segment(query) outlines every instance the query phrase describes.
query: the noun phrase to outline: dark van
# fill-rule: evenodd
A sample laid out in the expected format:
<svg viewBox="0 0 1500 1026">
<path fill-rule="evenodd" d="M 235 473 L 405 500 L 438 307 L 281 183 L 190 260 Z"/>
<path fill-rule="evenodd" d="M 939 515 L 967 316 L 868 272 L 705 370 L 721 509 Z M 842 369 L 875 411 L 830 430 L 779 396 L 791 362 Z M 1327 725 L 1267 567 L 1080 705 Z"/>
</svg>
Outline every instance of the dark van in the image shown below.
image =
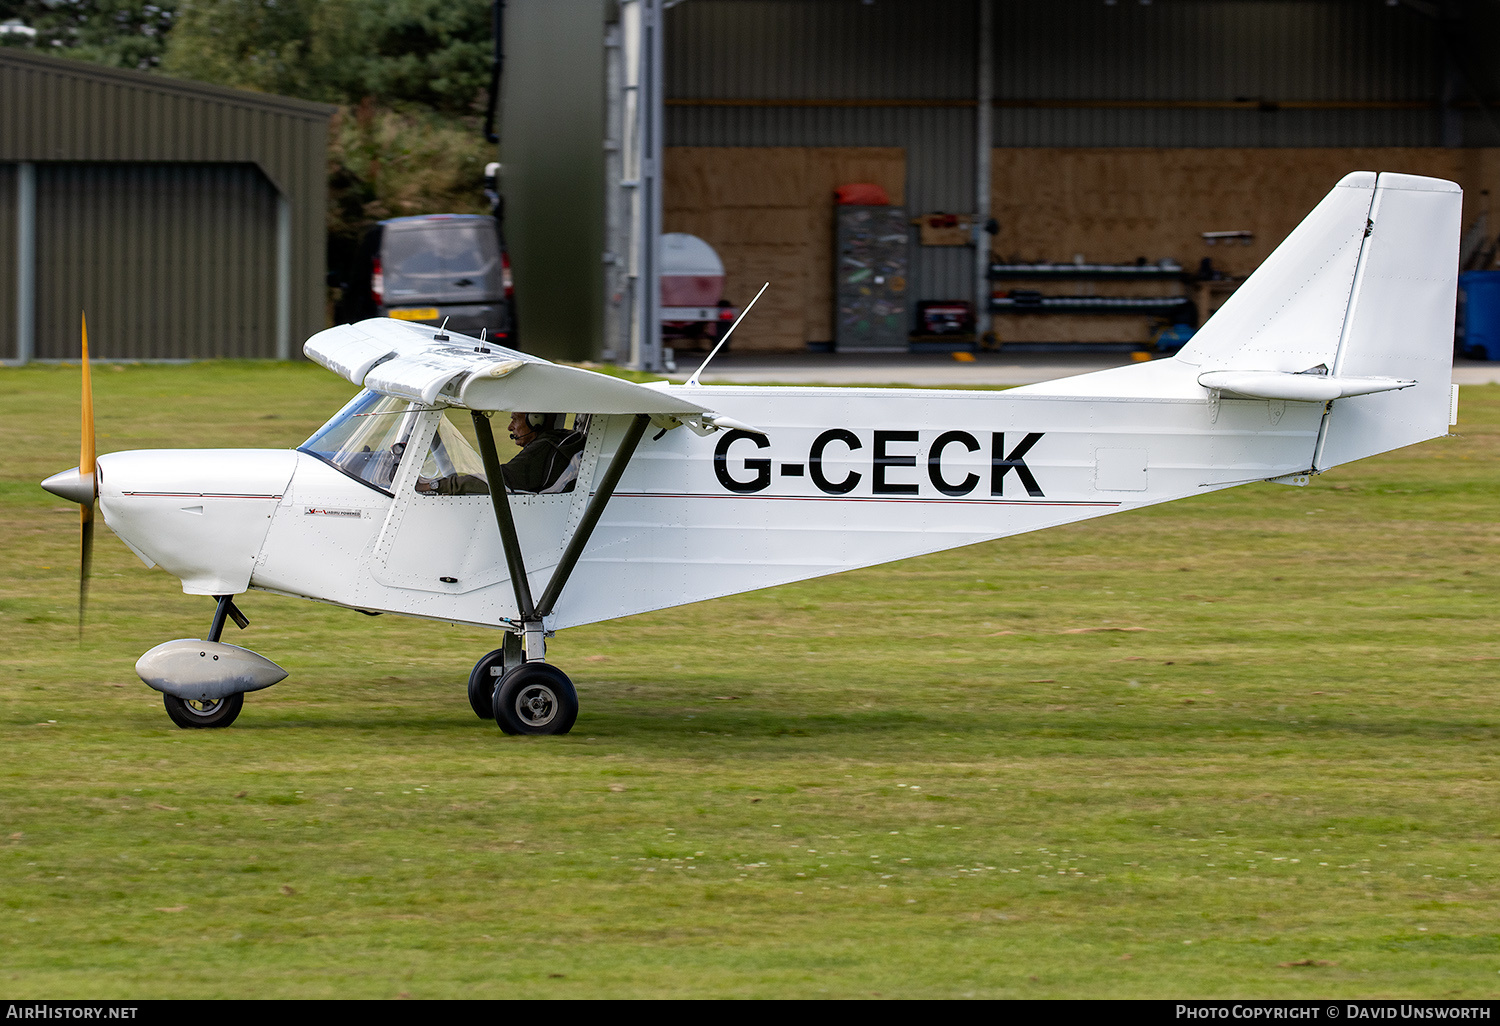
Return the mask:
<svg viewBox="0 0 1500 1026">
<path fill-rule="evenodd" d="M 336 319 L 348 323 L 369 317 L 383 316 L 437 325 L 447 319 L 448 329 L 476 337 L 486 328 L 489 338 L 513 343 L 513 287 L 509 263 L 493 217 L 481 215 L 439 214 L 388 219 L 369 228 L 344 287 Z"/>
</svg>

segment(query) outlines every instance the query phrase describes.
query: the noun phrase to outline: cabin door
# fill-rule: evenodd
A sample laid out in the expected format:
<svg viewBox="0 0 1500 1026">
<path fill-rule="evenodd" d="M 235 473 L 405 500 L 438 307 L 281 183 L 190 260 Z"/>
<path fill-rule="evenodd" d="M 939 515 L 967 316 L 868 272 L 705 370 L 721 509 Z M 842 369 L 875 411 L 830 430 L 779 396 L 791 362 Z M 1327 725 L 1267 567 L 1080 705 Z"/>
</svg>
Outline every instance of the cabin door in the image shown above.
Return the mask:
<svg viewBox="0 0 1500 1026">
<path fill-rule="evenodd" d="M 472 440 L 472 424 L 466 410 L 427 412 L 412 436 L 393 484 L 394 500 L 370 558 L 371 575 L 380 585 L 448 594 L 464 594 L 509 581 L 508 567 L 482 465 Z M 556 494 L 515 494 L 508 496 L 533 594 L 540 594 L 563 551 L 568 535 L 580 519 L 589 494 L 586 485 Z M 591 431 L 580 458 L 579 481 L 591 481 L 599 442 Z M 493 426 L 502 465 L 518 449 L 512 444 L 506 449 L 503 424 Z"/>
</svg>

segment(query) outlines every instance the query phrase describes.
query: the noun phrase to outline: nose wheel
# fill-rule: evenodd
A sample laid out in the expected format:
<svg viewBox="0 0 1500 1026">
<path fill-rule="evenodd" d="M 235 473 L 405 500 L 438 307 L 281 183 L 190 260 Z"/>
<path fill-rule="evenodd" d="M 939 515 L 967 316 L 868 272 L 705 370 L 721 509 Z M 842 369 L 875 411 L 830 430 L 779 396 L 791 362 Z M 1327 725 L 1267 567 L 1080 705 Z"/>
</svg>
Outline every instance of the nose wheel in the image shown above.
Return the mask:
<svg viewBox="0 0 1500 1026">
<path fill-rule="evenodd" d="M 174 724 L 183 729 L 225 728 L 233 724 L 243 709 L 245 691 L 263 689 L 287 677 L 285 670 L 256 653 L 220 642 L 226 620 L 231 620 L 242 630 L 250 624 L 229 595 L 219 595 L 208 636 L 203 640 L 185 639 L 163 643 L 144 654 L 136 665 L 137 672 L 150 687 L 162 692 L 165 710 Z M 226 684 L 243 689 L 225 696 Z M 198 697 L 178 697 L 184 693 Z"/>
<path fill-rule="evenodd" d="M 546 663 L 532 662 L 522 664 L 506 673 L 494 688 L 492 702 L 494 719 L 505 733 L 515 735 L 567 734 L 575 723 L 578 711 L 577 694 L 569 678 L 556 667 Z"/>
<path fill-rule="evenodd" d="M 168 715 L 177 726 L 185 729 L 222 728 L 230 726 L 242 711 L 244 696 L 241 692 L 224 698 L 203 700 L 195 699 L 184 700 L 168 694 L 163 694 L 164 706 Z"/>
</svg>

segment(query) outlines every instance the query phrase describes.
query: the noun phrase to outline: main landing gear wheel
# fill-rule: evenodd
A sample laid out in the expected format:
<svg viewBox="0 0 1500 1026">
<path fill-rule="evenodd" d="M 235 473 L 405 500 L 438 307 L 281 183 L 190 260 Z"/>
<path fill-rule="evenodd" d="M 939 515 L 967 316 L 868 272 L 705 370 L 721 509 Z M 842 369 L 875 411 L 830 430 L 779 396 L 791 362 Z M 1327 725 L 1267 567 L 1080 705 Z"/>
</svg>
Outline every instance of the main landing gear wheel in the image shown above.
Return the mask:
<svg viewBox="0 0 1500 1026">
<path fill-rule="evenodd" d="M 503 646 L 486 654 L 475 665 L 468 680 L 468 697 L 472 710 L 481 720 L 494 720 L 493 696 L 496 687 L 505 674 L 525 662 L 519 638 L 509 634 Z"/>
<path fill-rule="evenodd" d="M 221 728 L 230 726 L 242 710 L 244 698 L 242 693 L 220 699 L 200 700 L 196 699 L 186 700 L 167 694 L 163 694 L 164 705 L 168 715 L 177 726 L 186 729 Z"/>
<path fill-rule="evenodd" d="M 578 711 L 578 698 L 570 679 L 560 670 L 550 664 L 532 662 L 523 664 L 508 672 L 495 687 L 493 697 L 494 718 L 504 733 L 516 735 L 547 735 L 568 733 L 574 725 Z"/>
<path fill-rule="evenodd" d="M 484 721 L 494 719 L 493 695 L 496 687 L 504 673 L 504 648 L 489 652 L 476 663 L 470 674 L 467 691 L 471 707 L 477 716 Z M 492 672 L 496 668 L 500 668 L 501 672 L 498 676 Z"/>
</svg>

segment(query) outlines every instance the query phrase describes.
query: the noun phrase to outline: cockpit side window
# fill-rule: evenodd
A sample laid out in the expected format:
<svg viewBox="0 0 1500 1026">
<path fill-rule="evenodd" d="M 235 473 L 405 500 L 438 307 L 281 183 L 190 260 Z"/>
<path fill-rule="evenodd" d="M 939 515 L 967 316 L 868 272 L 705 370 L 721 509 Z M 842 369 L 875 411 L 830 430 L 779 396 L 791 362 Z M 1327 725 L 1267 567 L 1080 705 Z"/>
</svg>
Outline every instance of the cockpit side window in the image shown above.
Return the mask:
<svg viewBox="0 0 1500 1026">
<path fill-rule="evenodd" d="M 389 495 L 397 469 L 418 416 L 410 402 L 365 390 L 358 395 L 298 449 L 333 465 L 343 473 Z"/>
<path fill-rule="evenodd" d="M 552 425 L 536 433 L 524 451 L 502 426 L 506 414 L 496 414 L 494 431 L 498 460 L 504 469 L 509 491 L 524 494 L 553 494 L 573 491 L 579 471 L 581 455 L 589 423 L 588 415 L 557 415 Z M 468 412 L 447 410 L 439 420 L 415 486 L 417 492 L 428 495 L 489 495 L 489 485 Z M 517 476 L 527 483 L 518 485 Z"/>
</svg>

